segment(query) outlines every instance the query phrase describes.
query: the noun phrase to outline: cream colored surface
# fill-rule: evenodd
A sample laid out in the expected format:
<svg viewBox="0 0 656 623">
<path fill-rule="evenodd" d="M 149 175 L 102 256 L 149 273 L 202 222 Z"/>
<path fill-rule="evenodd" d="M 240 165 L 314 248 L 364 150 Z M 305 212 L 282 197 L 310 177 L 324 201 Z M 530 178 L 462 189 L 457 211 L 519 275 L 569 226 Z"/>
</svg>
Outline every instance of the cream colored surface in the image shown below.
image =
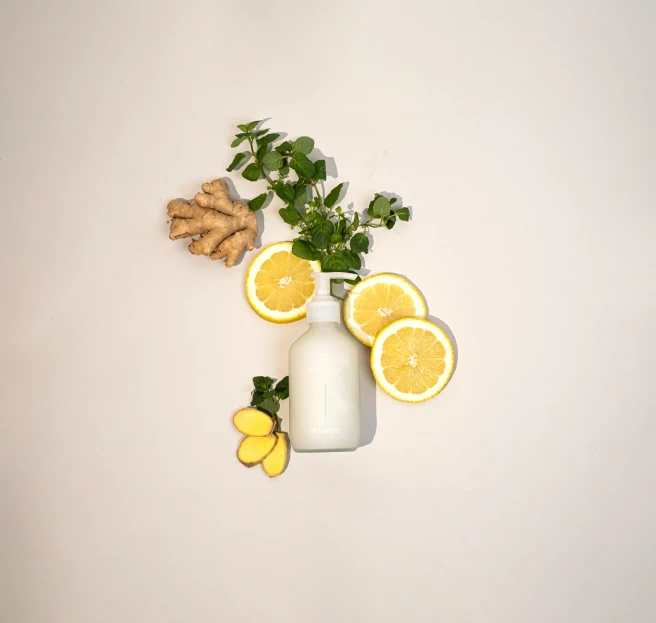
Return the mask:
<svg viewBox="0 0 656 623">
<path fill-rule="evenodd" d="M 653 35 L 656 10 L 651 2 L 393 2 L 386 0 L 351 2 L 10 2 L 0 3 L 0 188 L 2 200 L 0 375 L 0 621 L 9 623 L 422 622 L 510 623 L 576 621 L 649 623 L 656 619 L 656 417 L 656 264 L 656 46 Z M 255 316 L 242 294 L 247 261 L 230 270 L 187 252 L 186 243 L 169 241 L 165 206 L 172 197 L 187 197 L 229 165 L 231 126 L 269 114 L 273 128 L 313 136 L 326 157 L 335 157 L 340 179 L 350 181 L 348 199 L 361 209 L 375 191 L 397 192 L 413 207 L 413 220 L 391 232 L 377 231 L 366 269 L 404 273 L 423 291 L 431 314 L 447 323 L 458 341 L 458 364 L 450 385 L 433 401 L 410 407 L 375 394 L 376 437 L 355 453 L 293 455 L 287 473 L 271 481 L 259 468 L 245 469 L 234 456 L 240 437 L 230 419 L 249 394 L 251 374 L 285 375 L 287 348 L 305 328 L 302 323 L 276 327 Z M 291 232 L 271 207 L 266 211 L 261 245 L 289 237 Z M 366 440 L 372 440 L 372 385 L 365 380 Z M 255 196 L 255 186 L 232 176 L 242 197 Z"/>
</svg>

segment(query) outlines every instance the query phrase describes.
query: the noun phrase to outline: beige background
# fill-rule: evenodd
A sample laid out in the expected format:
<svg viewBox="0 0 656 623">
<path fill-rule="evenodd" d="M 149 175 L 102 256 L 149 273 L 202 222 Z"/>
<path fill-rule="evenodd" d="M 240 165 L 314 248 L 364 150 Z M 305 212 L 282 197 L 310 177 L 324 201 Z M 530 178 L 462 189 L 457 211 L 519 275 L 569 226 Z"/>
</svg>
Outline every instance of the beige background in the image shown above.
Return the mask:
<svg viewBox="0 0 656 623">
<path fill-rule="evenodd" d="M 9 623 L 439 621 L 501 623 L 576 621 L 648 623 L 656 619 L 655 311 L 656 10 L 652 2 L 251 2 L 3 2 L 0 16 L 1 364 L 0 423 L 0 621 Z M 259 319 L 245 302 L 242 286 L 250 256 L 232 271 L 191 254 L 167 238 L 165 203 L 222 174 L 232 155 L 229 145 L 234 124 L 268 115 L 273 128 L 313 136 L 350 186 L 348 198 L 359 210 L 376 190 L 396 192 L 413 208 L 413 221 L 391 232 L 377 232 L 367 270 L 405 273 L 424 291 L 432 315 L 449 324 L 459 347 L 459 366 L 446 392 L 427 404 L 406 407 L 378 393 L 367 411 L 366 434 L 374 441 L 352 454 L 294 455 L 284 476 L 274 481 L 237 464 L 230 414 L 247 400 L 252 374 L 285 375 L 287 347 L 305 330 L 304 322 L 278 328 Z M 272 207 L 265 212 L 262 245 L 291 237 Z M 233 174 L 238 192 L 249 198 L 262 191 Z"/>
</svg>

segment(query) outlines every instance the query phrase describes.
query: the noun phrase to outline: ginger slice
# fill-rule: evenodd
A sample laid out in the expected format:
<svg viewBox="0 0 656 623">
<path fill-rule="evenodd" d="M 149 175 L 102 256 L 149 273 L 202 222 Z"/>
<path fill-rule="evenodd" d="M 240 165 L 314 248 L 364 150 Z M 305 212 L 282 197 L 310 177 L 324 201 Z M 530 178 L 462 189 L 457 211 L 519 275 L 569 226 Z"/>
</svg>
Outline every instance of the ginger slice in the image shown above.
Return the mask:
<svg viewBox="0 0 656 623">
<path fill-rule="evenodd" d="M 277 444 L 277 437 L 273 435 L 263 437 L 247 436 L 243 439 L 237 451 L 237 456 L 240 462 L 246 466 L 251 467 L 263 461 L 271 452 Z"/>
<path fill-rule="evenodd" d="M 287 464 L 288 454 L 288 445 L 286 437 L 284 433 L 279 432 L 276 433 L 277 443 L 271 452 L 266 456 L 262 462 L 262 466 L 266 474 L 271 478 L 278 476 L 285 470 Z"/>
<path fill-rule="evenodd" d="M 248 407 L 241 409 L 234 414 L 233 419 L 233 423 L 239 432 L 245 435 L 260 437 L 267 436 L 272 433 L 274 426 L 274 422 L 272 418 L 265 413 L 257 409 Z"/>
</svg>

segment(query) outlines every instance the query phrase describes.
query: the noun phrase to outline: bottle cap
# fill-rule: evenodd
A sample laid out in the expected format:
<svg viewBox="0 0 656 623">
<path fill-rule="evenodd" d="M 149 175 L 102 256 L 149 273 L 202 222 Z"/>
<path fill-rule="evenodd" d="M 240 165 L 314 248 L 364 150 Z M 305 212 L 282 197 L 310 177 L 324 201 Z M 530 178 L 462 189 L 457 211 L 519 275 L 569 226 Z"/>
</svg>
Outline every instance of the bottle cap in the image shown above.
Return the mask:
<svg viewBox="0 0 656 623">
<path fill-rule="evenodd" d="M 315 281 L 315 290 L 314 297 L 307 303 L 307 320 L 309 323 L 318 322 L 340 322 L 340 304 L 331 294 L 330 287 L 332 279 L 354 279 L 355 275 L 351 273 L 339 272 L 316 272 L 311 275 Z"/>
</svg>

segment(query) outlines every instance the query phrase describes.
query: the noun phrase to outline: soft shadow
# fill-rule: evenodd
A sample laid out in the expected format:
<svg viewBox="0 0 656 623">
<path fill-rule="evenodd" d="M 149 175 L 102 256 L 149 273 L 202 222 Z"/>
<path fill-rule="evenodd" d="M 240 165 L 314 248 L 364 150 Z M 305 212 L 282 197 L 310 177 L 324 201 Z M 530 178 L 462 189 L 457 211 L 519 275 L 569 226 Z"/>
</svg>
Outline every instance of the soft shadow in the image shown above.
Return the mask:
<svg viewBox="0 0 656 623">
<path fill-rule="evenodd" d="M 264 228 L 264 215 L 261 209 L 255 213 L 258 229 L 258 233 L 255 239 L 254 244 L 255 248 L 257 249 L 261 248 L 262 244 L 262 235 Z"/>
<path fill-rule="evenodd" d="M 449 339 L 454 348 L 454 367 L 452 375 L 455 373 L 458 363 L 458 345 L 454 334 L 446 322 L 439 318 L 433 315 L 427 314 L 426 319 L 435 324 L 442 329 Z M 399 273 L 395 273 L 410 283 L 419 293 L 424 301 L 424 302 L 428 311 L 428 305 L 425 297 L 420 287 L 407 276 Z"/>
<path fill-rule="evenodd" d="M 411 279 L 405 275 L 400 273 L 391 273 L 389 274 L 394 274 L 399 276 L 400 277 L 401 277 L 412 285 L 417 291 L 420 295 L 422 299 L 423 300 L 427 310 L 428 310 L 428 304 L 424 295 L 420 287 Z"/>
<path fill-rule="evenodd" d="M 385 197 L 390 200 L 395 199 L 395 201 L 392 207 L 393 210 L 399 208 L 403 206 L 403 201 L 401 196 L 395 193 L 384 191 L 380 191 L 379 194 Z"/>
<path fill-rule="evenodd" d="M 340 204 L 345 198 L 348 193 L 349 188 L 350 186 L 350 182 L 346 181 L 347 182 L 343 182 L 343 186 L 341 190 L 337 201 L 335 205 L 336 206 Z M 332 191 L 332 188 L 328 191 L 328 192 Z"/>
<path fill-rule="evenodd" d="M 427 319 L 442 329 L 449 339 L 453 347 L 454 351 L 454 366 L 451 378 L 453 378 L 453 374 L 456 372 L 458 364 L 458 347 L 457 342 L 455 336 L 448 325 L 442 320 L 436 317 L 431 315 L 427 315 Z"/>
<path fill-rule="evenodd" d="M 336 178 L 338 175 L 338 171 L 335 159 L 333 157 L 329 157 L 325 156 L 321 150 L 315 147 L 310 154 L 311 159 L 315 160 L 319 160 L 323 159 L 326 163 L 326 176 L 329 177 Z"/>
<path fill-rule="evenodd" d="M 364 345 L 360 345 L 359 361 L 360 369 L 360 401 L 361 413 L 360 442 L 358 447 L 363 447 L 373 442 L 377 428 L 376 403 L 376 384 L 371 370 L 370 361 L 370 349 Z"/>
<path fill-rule="evenodd" d="M 279 136 L 276 142 L 286 140 L 288 136 L 288 133 L 276 130 L 267 122 L 272 121 L 273 117 L 269 117 L 261 120 L 259 124 L 256 126 L 255 131 L 267 129 L 269 134 L 278 134 Z M 270 142 L 267 151 L 271 150 L 271 146 Z M 269 125 L 269 128 L 265 128 L 266 125 Z"/>
<path fill-rule="evenodd" d="M 291 443 L 289 437 L 289 436 L 286 432 L 282 431 L 281 431 L 285 438 L 287 445 L 287 459 L 283 470 L 281 474 L 285 472 L 287 469 L 290 463 L 292 451 Z"/>
<path fill-rule="evenodd" d="M 258 233 L 255 239 L 254 244 L 255 248 L 258 249 L 262 247 L 262 235 L 264 228 L 264 216 L 261 210 L 270 203 L 272 199 L 268 198 L 263 208 L 255 213 L 258 227 Z M 249 201 L 242 198 L 236 188 L 231 178 L 226 176 L 222 178 L 227 184 L 229 190 L 231 199 L 234 201 Z M 241 264 L 246 253 L 242 253 L 236 263 L 237 266 Z"/>
<path fill-rule="evenodd" d="M 226 175 L 221 178 L 226 182 L 230 193 L 230 197 L 233 201 L 244 200 L 240 195 L 231 178 Z"/>
<path fill-rule="evenodd" d="M 404 205 L 402 196 L 398 195 L 399 194 L 383 191 L 379 193 L 384 196 L 390 200 L 394 199 L 396 200 L 393 204 L 391 209 L 395 211 L 403 207 L 408 209 L 409 213 L 409 220 L 412 220 L 413 216 L 413 207 Z M 397 221 L 396 225 L 400 224 Z"/>
</svg>

